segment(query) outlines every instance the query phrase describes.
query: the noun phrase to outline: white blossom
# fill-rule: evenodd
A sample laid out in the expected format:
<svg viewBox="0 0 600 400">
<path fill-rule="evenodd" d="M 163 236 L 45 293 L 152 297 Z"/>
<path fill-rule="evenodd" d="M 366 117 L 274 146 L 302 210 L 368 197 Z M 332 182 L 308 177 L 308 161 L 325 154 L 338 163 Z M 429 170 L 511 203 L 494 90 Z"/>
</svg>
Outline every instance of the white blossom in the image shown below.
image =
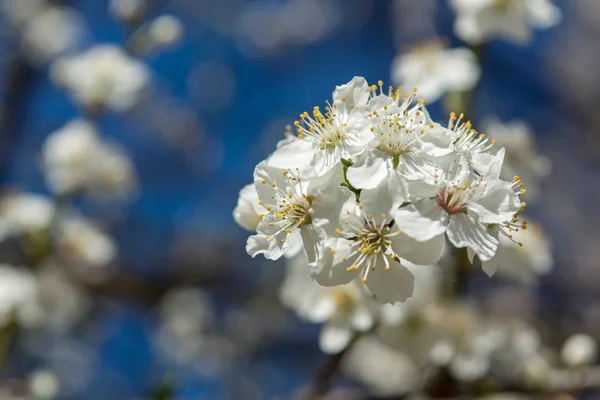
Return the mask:
<svg viewBox="0 0 600 400">
<path fill-rule="evenodd" d="M 361 284 L 354 281 L 347 284 L 333 287 L 324 287 L 319 285 L 311 278 L 308 260 L 305 254 L 301 253 L 292 258 L 288 259 L 285 278 L 280 291 L 280 298 L 284 305 L 295 310 L 299 317 L 313 323 L 323 323 L 319 339 L 320 347 L 325 353 L 334 354 L 340 352 L 348 346 L 355 332 L 365 332 L 373 326 L 379 305 L 373 302 L 373 298 L 363 289 Z"/>
<path fill-rule="evenodd" d="M 87 190 L 92 194 L 100 196 L 125 197 L 132 193 L 136 185 L 136 177 L 133 165 L 120 147 L 115 144 L 102 140 L 93 124 L 83 119 L 76 119 L 49 135 L 42 150 L 42 159 L 48 184 L 52 190 L 60 194 L 74 193 L 80 190 Z"/>
<path fill-rule="evenodd" d="M 77 101 L 90 110 L 106 107 L 116 111 L 125 111 L 137 104 L 149 83 L 150 77 L 150 72 L 145 64 L 126 54 L 120 47 L 109 44 L 104 44 L 95 46 L 80 54 L 59 59 L 52 64 L 50 73 L 52 78 L 58 85 L 63 86 L 70 92 Z"/>
<path fill-rule="evenodd" d="M 0 264 L 0 326 L 5 326 L 12 322 L 28 321 L 28 313 L 37 300 L 39 292 L 39 284 L 35 275 L 24 267 L 16 267 L 5 264 Z"/>
<path fill-rule="evenodd" d="M 248 253 L 253 257 L 258 254 L 263 254 L 266 258 L 275 260 L 281 257 L 288 246 L 293 246 L 299 237 L 292 234 L 299 232 L 304 248 L 308 255 L 310 264 L 316 262 L 321 251 L 321 246 L 326 237 L 331 218 L 336 212 L 338 201 L 345 191 L 338 184 L 341 173 L 338 168 L 330 171 L 327 175 L 309 180 L 305 180 L 301 175 L 301 171 L 283 170 L 271 167 L 266 160 L 256 167 L 254 175 L 254 181 L 259 200 L 259 205 L 263 208 L 263 212 L 259 214 L 260 221 L 256 229 L 257 233 L 248 239 L 246 248 Z"/>
<path fill-rule="evenodd" d="M 111 13 L 115 18 L 126 21 L 132 21 L 138 18 L 143 15 L 144 10 L 146 6 L 146 0 L 110 0 L 109 9 Z"/>
<path fill-rule="evenodd" d="M 26 193 L 9 193 L 0 198 L 0 240 L 10 235 L 18 235 L 31 233 L 35 234 L 48 228 L 55 212 L 54 207 L 49 198 L 41 195 Z"/>
<path fill-rule="evenodd" d="M 78 12 L 71 8 L 46 5 L 35 9 L 35 12 L 27 17 L 22 28 L 22 45 L 24 53 L 28 59 L 37 64 L 46 64 L 76 48 L 79 44 L 80 40 L 84 33 L 84 28 L 81 16 Z"/>
<path fill-rule="evenodd" d="M 179 42 L 183 35 L 183 25 L 180 19 L 172 15 L 162 15 L 151 22 L 148 28 L 150 39 L 156 46 L 172 46 Z"/>
<path fill-rule="evenodd" d="M 106 234 L 91 222 L 79 216 L 71 215 L 60 222 L 58 236 L 58 244 L 63 254 L 71 260 L 82 265 L 98 269 L 107 265 L 116 257 L 117 248 L 111 237 Z"/>
<path fill-rule="evenodd" d="M 429 154 L 435 146 L 422 141 L 422 135 L 434 127 L 430 120 L 422 102 L 413 103 L 414 93 L 402 97 L 400 90 L 385 95 L 382 88 L 382 93 L 372 98 L 368 107 L 373 111 L 369 114 L 370 128 L 373 134 L 371 140 L 367 145 L 366 150 L 356 158 L 356 162 L 348 169 L 347 174 L 348 181 L 356 188 L 373 189 L 385 180 L 392 189 L 406 186 L 408 182 L 422 179 L 432 174 L 434 167 L 429 160 Z"/>
<path fill-rule="evenodd" d="M 254 188 L 247 186 L 241 192 L 233 217 L 241 226 L 257 233 L 248 239 L 246 249 L 251 256 L 262 254 L 273 261 L 283 256 L 292 257 L 304 248 L 313 277 L 318 284 L 328 287 L 352 284 L 359 278 L 382 304 L 404 302 L 414 294 L 414 279 L 410 265 L 435 265 L 443 253 L 447 237 L 455 247 L 466 249 L 472 263 L 476 254 L 489 276 L 495 271 L 494 265 L 501 257 L 494 260 L 501 238 L 517 242 L 515 235 L 528 227 L 519 217 L 526 204 L 520 197 L 526 192 L 519 176 L 515 175 L 510 181 L 500 179 L 506 149 L 495 147 L 495 141 L 473 129 L 470 123 L 452 113 L 446 127 L 432 121 L 423 100 L 415 100 L 417 89 L 403 96 L 401 88 L 384 90 L 382 81 L 370 87 L 363 78 L 356 77 L 349 83 L 335 88 L 333 104 L 328 104 L 325 115 L 316 106 L 311 117 L 306 112 L 301 114 L 302 122 L 296 121 L 298 136 L 290 135 L 276 146 L 276 151 L 254 169 Z M 410 314 L 408 307 L 387 308 L 386 313 L 398 323 Z"/>
<path fill-rule="evenodd" d="M 560 10 L 549 0 L 451 0 L 450 4 L 457 14 L 454 28 L 457 35 L 462 39 L 468 42 L 477 44 L 496 37 L 502 37 L 520 43 L 527 43 L 531 38 L 533 29 L 546 29 L 557 25 L 562 17 Z"/>
<path fill-rule="evenodd" d="M 333 94 L 333 103 L 327 105 L 323 114 L 318 106 L 313 109 L 312 116 L 307 112 L 301 114 L 302 122 L 295 120 L 299 140 L 293 141 L 277 149 L 268 162 L 270 166 L 280 168 L 293 168 L 311 166 L 315 169 L 318 175 L 324 175 L 338 164 L 342 158 L 349 159 L 363 152 L 367 143 L 372 140 L 373 136 L 369 129 L 369 124 L 365 117 L 365 113 L 371 90 L 364 78 L 355 77 L 349 83 L 337 87 Z"/>
<path fill-rule="evenodd" d="M 323 255 L 312 272 L 315 279 L 322 285 L 333 286 L 348 283 L 359 275 L 372 293 L 383 303 L 394 303 L 398 301 L 404 301 L 413 294 L 413 275 L 402 263 L 401 258 L 420 265 L 434 264 L 441 256 L 445 242 L 443 237 L 439 235 L 422 241 L 417 241 L 399 231 L 393 216 L 394 206 L 392 199 L 387 192 L 386 185 L 382 184 L 378 188 L 362 191 L 359 204 L 352 195 L 345 203 L 339 216 L 340 226 L 336 231 L 340 238 L 329 238 L 324 246 Z"/>
<path fill-rule="evenodd" d="M 414 189 L 413 196 L 418 196 L 422 199 L 393 211 L 396 223 L 403 232 L 419 241 L 429 240 L 445 233 L 452 244 L 458 248 L 467 247 L 478 256 L 481 261 L 487 261 L 493 258 L 499 245 L 497 234 L 491 227 L 497 227 L 504 234 L 519 227 L 518 214 L 523 206 L 514 188 L 519 188 L 520 181 L 516 180 L 512 184 L 498 179 L 499 170 L 497 166 L 491 168 L 489 174 L 476 174 L 469 168 L 469 162 L 462 158 L 451 164 L 448 170 L 440 170 L 436 174 L 432 185 L 423 185 Z"/>
<path fill-rule="evenodd" d="M 593 364 L 596 360 L 598 351 L 598 347 L 595 339 L 587 334 L 580 333 L 570 336 L 564 344 L 561 351 L 561 360 L 567 365 L 571 367 L 579 367 Z"/>
<path fill-rule="evenodd" d="M 479 64 L 474 53 L 469 48 L 445 48 L 441 42 L 435 41 L 416 47 L 408 52 L 398 55 L 394 60 L 392 67 L 392 80 L 397 84 L 407 88 L 418 88 L 419 96 L 428 103 L 439 99 L 448 92 L 461 92 L 473 89 L 479 80 L 481 73 Z"/>
</svg>

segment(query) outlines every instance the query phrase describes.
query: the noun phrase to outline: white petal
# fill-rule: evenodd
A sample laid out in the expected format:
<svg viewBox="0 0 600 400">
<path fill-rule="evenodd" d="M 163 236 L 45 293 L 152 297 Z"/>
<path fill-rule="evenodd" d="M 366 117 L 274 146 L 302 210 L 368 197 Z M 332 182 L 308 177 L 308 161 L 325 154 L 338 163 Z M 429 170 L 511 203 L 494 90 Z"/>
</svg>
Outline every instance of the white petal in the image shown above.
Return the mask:
<svg viewBox="0 0 600 400">
<path fill-rule="evenodd" d="M 314 224 L 303 226 L 301 227 L 300 232 L 302 237 L 302 241 L 309 261 L 309 265 L 314 265 L 318 259 L 321 255 L 323 246 L 327 236 L 325 232 L 321 227 L 317 226 L 313 223 Z"/>
<path fill-rule="evenodd" d="M 256 209 L 260 207 L 258 203 L 258 194 L 253 183 L 241 189 L 240 192 L 237 205 L 233 212 L 234 220 L 245 229 L 251 231 L 255 231 L 257 226 L 260 221 L 259 214 Z"/>
<path fill-rule="evenodd" d="M 307 309 L 306 317 L 310 322 L 317 323 L 323 322 L 328 320 L 333 317 L 337 309 L 337 304 L 334 297 L 323 293 L 323 295 L 319 296 Z M 308 270 L 305 272 L 308 274 Z M 314 282 L 311 283 L 315 284 Z"/>
<path fill-rule="evenodd" d="M 495 257 L 488 261 L 482 262 L 482 268 L 485 273 L 490 277 L 494 275 L 497 270 L 498 266 L 498 257 Z"/>
<path fill-rule="evenodd" d="M 347 267 L 351 266 L 356 258 L 356 254 L 351 253 L 350 242 L 347 240 L 334 238 L 326 241 L 323 248 L 322 257 L 318 259 L 317 263 L 311 269 L 311 274 L 318 283 L 323 286 L 335 286 L 349 283 L 359 272 L 358 270 L 347 271 Z"/>
<path fill-rule="evenodd" d="M 423 199 L 412 204 L 392 211 L 396 224 L 403 233 L 419 241 L 426 241 L 444 233 L 446 231 L 449 218 L 448 214 L 439 206 L 435 200 L 429 199 Z"/>
<path fill-rule="evenodd" d="M 488 261 L 494 257 L 499 243 L 497 239 L 489 233 L 486 227 L 470 215 L 461 213 L 452 216 L 447 232 L 448 238 L 453 245 L 458 248 L 468 247 L 475 251 L 482 262 Z"/>
<path fill-rule="evenodd" d="M 361 192 L 360 199 L 360 204 L 364 207 L 364 211 L 366 214 L 370 214 L 378 216 L 382 214 L 389 214 L 393 204 L 393 200 L 389 193 L 388 186 L 384 181 L 380 185 L 372 189 L 366 189 Z"/>
<path fill-rule="evenodd" d="M 313 143 L 308 140 L 304 139 L 302 140 L 298 140 L 284 145 L 277 149 L 268 160 L 269 166 L 277 168 L 297 168 L 310 165 L 313 160 L 316 149 Z"/>
<path fill-rule="evenodd" d="M 442 255 L 445 247 L 445 238 L 443 234 L 434 237 L 426 241 L 417 241 L 406 235 L 403 234 L 392 238 L 393 239 L 392 247 L 399 257 L 403 258 L 413 263 L 421 266 L 428 265 L 432 265 L 438 262 Z"/>
<path fill-rule="evenodd" d="M 327 324 L 322 328 L 319 339 L 320 349 L 327 354 L 337 354 L 346 348 L 351 341 L 352 333 L 347 327 L 331 324 Z"/>
<path fill-rule="evenodd" d="M 370 96 L 370 89 L 366 80 L 362 77 L 354 77 L 351 81 L 346 84 L 337 87 L 333 93 L 334 104 L 339 108 L 347 112 L 350 112 L 350 105 L 353 104 L 355 109 L 365 107 Z M 343 97 L 346 101 L 341 101 Z"/>
<path fill-rule="evenodd" d="M 287 258 L 291 258 L 297 256 L 304 250 L 303 241 L 299 230 L 293 230 L 291 234 L 288 236 L 287 241 L 288 242 L 286 247 L 284 256 Z"/>
<path fill-rule="evenodd" d="M 246 248 L 247 253 L 253 257 L 259 254 L 264 254 L 267 259 L 275 260 L 279 258 L 283 255 L 283 249 L 281 246 L 277 246 L 277 241 L 273 240 L 269 240 L 263 235 L 253 235 L 248 238 Z"/>
<path fill-rule="evenodd" d="M 414 284 L 414 276 L 407 268 L 396 262 L 391 262 L 387 271 L 383 262 L 378 262 L 376 269 L 369 271 L 366 283 L 369 289 L 377 298 L 382 304 L 401 302 L 405 301 L 412 296 Z"/>
<path fill-rule="evenodd" d="M 363 304 L 358 303 L 351 317 L 352 325 L 355 329 L 359 331 L 364 332 L 368 330 L 372 327 L 374 323 L 374 319 L 372 314 L 370 310 Z"/>
<path fill-rule="evenodd" d="M 372 189 L 379 185 L 379 183 L 387 178 L 387 170 L 386 163 L 377 150 L 371 150 L 362 155 L 354 165 L 347 169 L 347 176 L 348 180 L 355 188 L 368 189 Z"/>
</svg>

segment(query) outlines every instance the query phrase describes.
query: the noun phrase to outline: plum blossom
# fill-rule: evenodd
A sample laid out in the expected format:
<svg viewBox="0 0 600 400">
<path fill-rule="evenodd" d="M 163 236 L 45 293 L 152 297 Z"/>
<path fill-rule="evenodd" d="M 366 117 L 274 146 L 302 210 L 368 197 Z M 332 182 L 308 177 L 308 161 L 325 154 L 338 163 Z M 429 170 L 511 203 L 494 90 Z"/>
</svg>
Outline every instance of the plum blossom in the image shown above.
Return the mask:
<svg viewBox="0 0 600 400">
<path fill-rule="evenodd" d="M 48 228 L 53 217 L 55 210 L 53 205 L 49 198 L 41 195 L 29 193 L 7 193 L 0 200 L 0 240 L 12 235 L 31 234 L 36 234 Z"/>
<path fill-rule="evenodd" d="M 314 176 L 314 173 L 298 170 L 283 170 L 270 166 L 267 160 L 255 167 L 254 182 L 262 211 L 259 215 L 260 221 L 256 228 L 257 234 L 250 237 L 247 242 L 246 251 L 253 257 L 262 253 L 266 258 L 275 260 L 281 257 L 288 247 L 296 245 L 298 241 L 298 236 L 292 234 L 299 232 L 304 248 L 308 255 L 310 264 L 316 262 L 321 246 L 327 235 L 326 230 L 330 220 L 329 216 L 335 213 L 338 198 L 342 197 L 345 190 L 338 184 L 328 182 L 337 181 L 340 174 L 339 167 L 323 177 L 306 180 L 301 175 Z"/>
<path fill-rule="evenodd" d="M 499 244 L 495 233 L 490 229 L 490 225 L 495 226 L 503 224 L 502 232 L 505 233 L 505 229 L 512 230 L 514 226 L 519 226 L 517 217 L 523 205 L 513 187 L 519 187 L 520 181 L 516 180 L 513 184 L 498 179 L 499 168 L 492 168 L 489 174 L 476 174 L 469 167 L 469 162 L 462 158 L 458 161 L 454 161 L 448 170 L 439 171 L 434 176 L 433 184 L 419 186 L 414 194 L 422 199 L 393 211 L 393 215 L 397 225 L 406 234 L 420 241 L 426 241 L 445 233 L 452 244 L 458 248 L 469 247 L 483 261 L 489 261 L 495 254 Z"/>
<path fill-rule="evenodd" d="M 95 46 L 83 53 L 56 60 L 51 67 L 51 77 L 57 84 L 66 88 L 76 100 L 89 110 L 93 111 L 107 107 L 116 111 L 125 111 L 133 107 L 140 99 L 150 80 L 150 72 L 144 64 L 128 55 L 120 47 L 108 44 Z"/>
<path fill-rule="evenodd" d="M 545 29 L 550 28 L 558 24 L 562 17 L 561 10 L 549 0 L 451 0 L 450 4 L 457 14 L 454 29 L 457 35 L 462 39 L 470 43 L 479 44 L 496 36 L 506 38 L 518 43 L 527 43 L 531 38 L 533 29 Z"/>
<path fill-rule="evenodd" d="M 86 190 L 92 194 L 99 196 L 128 197 L 134 190 L 137 180 L 133 164 L 121 148 L 114 143 L 102 140 L 94 125 L 84 119 L 76 119 L 49 135 L 42 150 L 42 160 L 48 184 L 52 190 L 59 194 L 73 193 L 82 190 Z"/>
<path fill-rule="evenodd" d="M 399 230 L 393 216 L 394 208 L 392 199 L 387 192 L 386 184 L 376 188 L 362 191 L 359 203 L 352 196 L 345 202 L 339 217 L 340 227 L 336 231 L 340 237 L 327 239 L 324 246 L 323 256 L 312 271 L 315 280 L 325 286 L 333 286 L 348 283 L 360 275 L 370 291 L 383 303 L 394 303 L 398 301 L 404 301 L 413 294 L 413 274 L 402 263 L 401 258 L 420 265 L 434 264 L 441 256 L 445 242 L 442 236 L 436 236 L 420 241 L 414 240 Z"/>
<path fill-rule="evenodd" d="M 39 292 L 39 283 L 35 275 L 24 267 L 16 267 L 6 264 L 0 264 L 0 326 L 4 327 L 8 324 L 14 321 L 15 317 L 17 322 L 26 321 L 30 310 L 35 306 Z"/>
<path fill-rule="evenodd" d="M 374 109 L 369 115 L 373 135 L 364 152 L 357 157 L 357 161 L 347 170 L 347 178 L 354 187 L 364 189 L 373 189 L 384 181 L 395 187 L 404 185 L 404 181 L 422 179 L 433 171 L 434 167 L 428 159 L 430 149 L 436 146 L 422 141 L 421 136 L 428 130 L 434 127 L 430 120 L 422 102 L 413 102 L 416 93 L 406 94 L 403 98 L 399 89 L 395 92 L 390 91 L 389 95 L 384 94 L 374 97 L 370 103 L 370 107 Z"/>
<path fill-rule="evenodd" d="M 434 122 L 421 99 L 416 100 L 417 89 L 405 95 L 400 88 L 383 89 L 383 82 L 369 86 L 363 77 L 355 77 L 350 83 L 337 87 L 324 115 L 316 106 L 311 117 L 306 113 L 301 113 L 302 123 L 296 120 L 297 135 L 288 134 L 286 139 L 278 143 L 275 151 L 254 169 L 254 186 L 243 187 L 233 217 L 243 227 L 256 233 L 247 240 L 246 250 L 252 257 L 262 253 L 268 259 L 276 260 L 282 256 L 293 257 L 304 249 L 314 280 L 322 286 L 360 285 L 384 304 L 404 303 L 414 293 L 414 278 L 410 265 L 432 265 L 438 262 L 444 251 L 447 237 L 453 246 L 466 249 L 471 263 L 477 255 L 485 272 L 492 275 L 501 256 L 493 261 L 502 240 L 519 243 L 516 238 L 528 225 L 519 218 L 525 206 L 520 197 L 526 192 L 518 175 L 510 181 L 501 179 L 506 150 L 496 146 L 496 141 L 472 128 L 471 123 L 452 113 L 446 127 Z M 398 322 L 410 314 L 408 306 L 398 312 L 388 306 L 386 313 Z M 347 329 L 339 338 L 348 338 Z"/>
<path fill-rule="evenodd" d="M 363 77 L 355 77 L 349 83 L 337 87 L 333 94 L 333 103 L 327 105 L 323 114 L 318 106 L 313 109 L 312 116 L 307 112 L 301 113 L 301 121 L 295 121 L 298 140 L 292 141 L 276 150 L 269 160 L 269 165 L 278 168 L 294 168 L 312 166 L 316 171 L 318 175 L 324 175 L 338 164 L 342 158 L 349 159 L 363 152 L 367 143 L 372 140 L 373 136 L 369 129 L 369 124 L 365 116 L 371 89 Z"/>
<path fill-rule="evenodd" d="M 426 102 L 436 101 L 449 92 L 461 92 L 473 89 L 479 80 L 481 73 L 475 54 L 469 48 L 456 48 L 448 49 L 444 47 L 441 41 L 434 41 L 414 48 L 408 52 L 398 55 L 395 59 L 392 66 L 392 79 L 395 83 L 407 88 L 418 88 L 419 96 Z"/>
</svg>

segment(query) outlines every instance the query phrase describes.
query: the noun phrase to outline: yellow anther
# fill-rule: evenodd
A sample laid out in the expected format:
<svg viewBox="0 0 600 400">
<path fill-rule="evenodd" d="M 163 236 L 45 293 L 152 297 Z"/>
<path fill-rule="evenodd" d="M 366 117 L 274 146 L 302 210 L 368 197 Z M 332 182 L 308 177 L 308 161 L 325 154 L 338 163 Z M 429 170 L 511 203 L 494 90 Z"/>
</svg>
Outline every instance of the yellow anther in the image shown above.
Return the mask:
<svg viewBox="0 0 600 400">
<path fill-rule="evenodd" d="M 335 254 L 336 252 L 335 248 L 334 250 L 333 248 L 331 251 L 331 254 Z"/>
<path fill-rule="evenodd" d="M 266 184 L 267 183 L 266 180 L 263 179 L 261 182 L 262 184 Z"/>
<path fill-rule="evenodd" d="M 338 233 L 338 235 L 341 234 L 341 231 L 338 227 L 335 231 L 337 235 Z"/>
</svg>

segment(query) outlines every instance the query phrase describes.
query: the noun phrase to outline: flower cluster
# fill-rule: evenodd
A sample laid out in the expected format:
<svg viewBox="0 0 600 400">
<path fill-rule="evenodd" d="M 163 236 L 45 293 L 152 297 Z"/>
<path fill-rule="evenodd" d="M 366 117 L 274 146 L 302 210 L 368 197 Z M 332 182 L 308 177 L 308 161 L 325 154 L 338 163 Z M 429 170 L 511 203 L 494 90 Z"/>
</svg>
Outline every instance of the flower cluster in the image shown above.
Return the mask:
<svg viewBox="0 0 600 400">
<path fill-rule="evenodd" d="M 527 228 L 527 223 L 518 217 L 525 205 L 520 196 L 525 193 L 518 175 L 510 182 L 500 179 L 505 149 L 496 149 L 494 140 L 472 129 L 471 124 L 452 114 L 446 127 L 432 121 L 423 101 L 416 99 L 416 91 L 403 95 L 401 88 L 384 90 L 382 81 L 370 87 L 363 77 L 356 77 L 348 83 L 337 87 L 324 110 L 316 106 L 311 113 L 303 112 L 295 123 L 296 135 L 289 133 L 269 158 L 257 165 L 254 174 L 254 185 L 243 188 L 234 216 L 241 226 L 257 232 L 248 239 L 246 250 L 252 257 L 261 254 L 272 260 L 297 254 L 303 248 L 307 255 L 312 277 L 323 286 L 345 285 L 358 277 L 381 303 L 403 302 L 413 294 L 413 274 L 404 265 L 406 261 L 419 265 L 434 265 L 442 256 L 447 238 L 456 248 L 467 248 L 471 262 L 476 255 L 486 267 L 496 254 L 501 233 L 510 239 L 513 232 Z M 491 275 L 494 271 L 489 267 L 486 272 Z"/>
</svg>

